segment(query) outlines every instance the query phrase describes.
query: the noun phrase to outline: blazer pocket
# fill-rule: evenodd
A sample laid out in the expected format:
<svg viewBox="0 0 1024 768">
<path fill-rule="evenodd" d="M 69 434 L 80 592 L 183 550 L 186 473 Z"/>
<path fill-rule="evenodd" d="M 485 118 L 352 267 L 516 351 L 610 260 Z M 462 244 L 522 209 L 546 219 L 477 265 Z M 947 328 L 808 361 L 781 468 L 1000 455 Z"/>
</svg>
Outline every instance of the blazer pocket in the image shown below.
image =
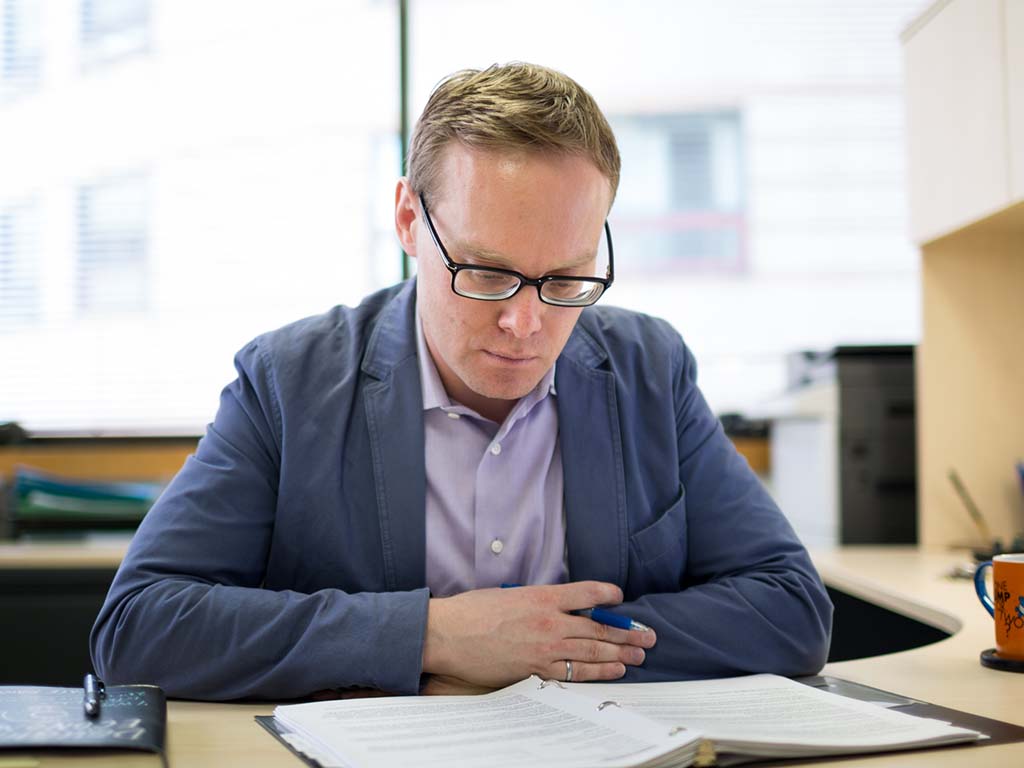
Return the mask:
<svg viewBox="0 0 1024 768">
<path fill-rule="evenodd" d="M 682 569 L 684 548 L 686 537 L 686 519 L 685 490 L 680 486 L 679 495 L 666 511 L 657 517 L 654 522 L 630 536 L 630 546 L 641 564 L 648 565 L 668 555 L 673 554 L 677 555 L 680 572 Z"/>
</svg>

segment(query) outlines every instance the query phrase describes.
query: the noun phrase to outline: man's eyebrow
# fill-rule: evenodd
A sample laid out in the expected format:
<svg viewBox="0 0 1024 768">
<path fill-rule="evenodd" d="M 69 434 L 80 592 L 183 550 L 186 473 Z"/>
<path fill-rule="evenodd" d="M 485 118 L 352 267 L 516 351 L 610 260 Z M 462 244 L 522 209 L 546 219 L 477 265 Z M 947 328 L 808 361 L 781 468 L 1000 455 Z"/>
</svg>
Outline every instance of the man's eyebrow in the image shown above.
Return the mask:
<svg viewBox="0 0 1024 768">
<path fill-rule="evenodd" d="M 461 258 L 470 258 L 484 262 L 488 262 L 488 265 L 516 271 L 512 262 L 507 256 L 482 246 L 460 241 L 456 241 L 453 248 L 453 258 L 457 261 Z M 596 259 L 596 253 L 584 253 L 567 263 L 562 264 L 548 272 L 554 274 L 588 265 Z"/>
</svg>

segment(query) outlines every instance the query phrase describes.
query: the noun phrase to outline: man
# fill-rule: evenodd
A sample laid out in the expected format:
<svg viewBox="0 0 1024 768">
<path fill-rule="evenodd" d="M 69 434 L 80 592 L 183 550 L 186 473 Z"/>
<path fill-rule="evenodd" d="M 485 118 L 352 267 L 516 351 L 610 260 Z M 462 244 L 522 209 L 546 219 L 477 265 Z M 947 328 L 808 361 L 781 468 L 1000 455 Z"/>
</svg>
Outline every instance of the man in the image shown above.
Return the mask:
<svg viewBox="0 0 1024 768">
<path fill-rule="evenodd" d="M 727 438 L 696 387 L 694 358 L 665 322 L 595 304 L 613 277 L 613 248 L 605 223 L 618 183 L 619 159 L 612 132 L 591 97 L 569 78 L 538 66 L 514 64 L 455 74 L 432 94 L 413 136 L 409 174 L 396 186 L 396 229 L 403 248 L 418 264 L 418 278 L 372 295 L 354 309 L 340 307 L 259 337 L 236 356 L 238 379 L 225 389 L 217 416 L 197 449 L 139 528 L 91 635 L 94 665 L 107 680 L 159 683 L 170 695 L 209 699 L 297 697 L 325 689 L 363 687 L 396 693 L 478 691 L 511 683 L 533 673 L 554 679 L 648 681 L 762 672 L 815 673 L 826 659 L 832 608 L 810 560 L 786 521 Z M 616 629 L 572 612 L 602 605 L 651 629 Z"/>
</svg>

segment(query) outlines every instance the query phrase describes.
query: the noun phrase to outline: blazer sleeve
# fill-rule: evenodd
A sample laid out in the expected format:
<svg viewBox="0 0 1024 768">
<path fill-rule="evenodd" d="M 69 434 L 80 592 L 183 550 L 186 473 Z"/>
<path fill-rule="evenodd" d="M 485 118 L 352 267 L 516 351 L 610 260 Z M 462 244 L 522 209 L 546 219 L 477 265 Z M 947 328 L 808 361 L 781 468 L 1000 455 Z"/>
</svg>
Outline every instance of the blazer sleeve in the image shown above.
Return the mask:
<svg viewBox="0 0 1024 768">
<path fill-rule="evenodd" d="M 94 669 L 109 683 L 141 682 L 159 684 L 170 696 L 216 700 L 243 698 L 292 698 L 323 689 L 358 686 L 403 693 L 418 692 L 428 597 L 427 591 L 349 594 L 335 588 L 308 593 L 266 590 L 263 585 L 275 520 L 281 462 L 281 419 L 272 367 L 261 353 L 258 339 L 243 349 L 234 360 L 239 377 L 223 391 L 217 416 L 196 450 L 142 522 L 119 569 L 89 638 Z"/>
<path fill-rule="evenodd" d="M 674 366 L 673 393 L 679 464 L 678 468 L 683 497 L 687 565 L 678 592 L 647 594 L 621 607 L 622 612 L 655 629 L 659 640 L 641 667 L 628 667 L 625 681 L 650 681 L 717 677 L 764 672 L 790 676 L 814 674 L 826 663 L 830 642 L 832 606 L 822 582 L 793 529 L 743 457 L 739 455 L 696 386 L 696 366 L 691 352 L 679 341 Z"/>
</svg>

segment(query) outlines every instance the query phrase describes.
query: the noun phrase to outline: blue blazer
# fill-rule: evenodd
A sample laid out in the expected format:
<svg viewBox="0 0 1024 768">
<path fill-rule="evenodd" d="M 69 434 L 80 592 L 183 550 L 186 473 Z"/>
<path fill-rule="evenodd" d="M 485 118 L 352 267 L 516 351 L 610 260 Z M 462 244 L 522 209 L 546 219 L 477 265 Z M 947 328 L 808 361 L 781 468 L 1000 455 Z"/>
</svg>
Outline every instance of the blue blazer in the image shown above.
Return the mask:
<svg viewBox="0 0 1024 768">
<path fill-rule="evenodd" d="M 109 683 L 157 683 L 171 696 L 205 699 L 289 698 L 328 688 L 363 686 L 401 693 L 417 693 L 429 593 L 425 587 L 425 481 L 422 400 L 415 337 L 415 281 L 409 281 L 370 296 L 356 308 L 340 307 L 256 338 L 235 357 L 238 378 L 224 389 L 217 415 L 196 450 L 140 525 L 89 638 L 95 670 Z M 628 668 L 626 681 L 653 681 L 767 672 L 792 675 L 816 673 L 827 659 L 832 607 L 807 552 L 743 458 L 738 455 L 696 386 L 695 359 L 666 322 L 612 307 L 586 308 L 556 364 L 556 388 L 563 471 L 569 575 L 572 581 L 595 579 L 620 585 L 626 597 L 621 611 L 656 629 L 659 639 L 640 668 Z"/>
</svg>

